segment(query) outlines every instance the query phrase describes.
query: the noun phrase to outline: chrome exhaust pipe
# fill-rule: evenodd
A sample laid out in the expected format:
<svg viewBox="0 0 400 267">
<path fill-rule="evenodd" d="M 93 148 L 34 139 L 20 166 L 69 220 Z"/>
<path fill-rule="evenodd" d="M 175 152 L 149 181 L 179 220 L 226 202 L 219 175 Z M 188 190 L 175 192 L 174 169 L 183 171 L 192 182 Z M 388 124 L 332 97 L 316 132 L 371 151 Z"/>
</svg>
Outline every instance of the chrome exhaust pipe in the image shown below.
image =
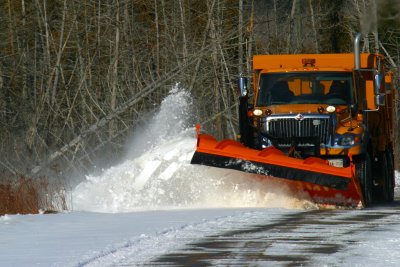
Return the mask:
<svg viewBox="0 0 400 267">
<path fill-rule="evenodd" d="M 355 63 L 354 61 L 355 69 L 355 70 L 359 70 L 360 68 L 360 42 L 361 44 L 362 33 L 357 33 L 354 40 L 354 57 Z"/>
</svg>

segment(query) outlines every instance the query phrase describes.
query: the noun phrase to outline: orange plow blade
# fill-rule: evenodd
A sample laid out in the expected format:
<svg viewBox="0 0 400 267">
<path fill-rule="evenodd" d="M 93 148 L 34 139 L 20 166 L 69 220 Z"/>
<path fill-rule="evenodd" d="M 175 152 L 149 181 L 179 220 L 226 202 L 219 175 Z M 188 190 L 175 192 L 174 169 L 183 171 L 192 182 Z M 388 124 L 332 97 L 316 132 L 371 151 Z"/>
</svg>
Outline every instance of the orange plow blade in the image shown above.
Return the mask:
<svg viewBox="0 0 400 267">
<path fill-rule="evenodd" d="M 363 199 L 359 184 L 355 177 L 355 169 L 353 163 L 348 167 L 343 168 L 330 166 L 325 160 L 312 157 L 304 159 L 298 159 L 286 156 L 283 152 L 273 147 L 260 150 L 253 149 L 246 147 L 240 143 L 232 140 L 225 140 L 218 142 L 214 137 L 204 134 L 198 134 L 197 147 L 190 164 L 197 164 L 221 168 L 232 169 L 249 173 L 258 174 L 260 179 L 263 179 L 282 183 L 290 188 L 293 192 L 306 193 L 316 203 L 330 205 L 350 207 L 358 207 L 363 204 Z"/>
</svg>

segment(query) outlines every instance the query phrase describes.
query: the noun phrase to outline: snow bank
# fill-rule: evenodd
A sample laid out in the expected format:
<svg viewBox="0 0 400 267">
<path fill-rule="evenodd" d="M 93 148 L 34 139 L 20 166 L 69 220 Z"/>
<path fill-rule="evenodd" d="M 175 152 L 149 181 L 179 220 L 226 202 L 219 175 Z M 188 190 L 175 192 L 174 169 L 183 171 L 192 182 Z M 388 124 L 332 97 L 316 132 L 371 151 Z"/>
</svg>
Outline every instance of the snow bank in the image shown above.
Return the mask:
<svg viewBox="0 0 400 267">
<path fill-rule="evenodd" d="M 255 179 L 253 175 L 231 170 L 226 170 L 194 165 L 190 165 L 190 161 L 193 155 L 196 143 L 194 127 L 190 127 L 191 102 L 190 94 L 176 86 L 162 103 L 160 110 L 150 122 L 147 128 L 137 134 L 132 142 L 133 148 L 126 161 L 119 165 L 107 169 L 99 176 L 88 175 L 83 183 L 78 185 L 72 193 L 72 209 L 77 210 L 104 212 L 126 212 L 142 210 L 165 209 L 239 207 L 281 207 L 300 208 L 310 204 L 285 196 L 281 190 Z"/>
</svg>

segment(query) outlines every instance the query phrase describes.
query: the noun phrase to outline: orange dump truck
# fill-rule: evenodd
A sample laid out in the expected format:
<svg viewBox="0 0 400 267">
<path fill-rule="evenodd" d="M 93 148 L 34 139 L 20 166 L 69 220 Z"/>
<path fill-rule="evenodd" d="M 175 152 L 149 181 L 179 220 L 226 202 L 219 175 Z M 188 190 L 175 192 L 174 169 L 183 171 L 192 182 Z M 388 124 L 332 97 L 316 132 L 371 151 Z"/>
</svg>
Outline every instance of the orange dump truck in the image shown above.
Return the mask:
<svg viewBox="0 0 400 267">
<path fill-rule="evenodd" d="M 253 59 L 253 93 L 247 91 L 247 80 L 244 76 L 239 79 L 240 96 L 239 114 L 240 142 L 229 140 L 217 141 L 212 136 L 198 132 L 197 148 L 191 163 L 231 169 L 257 174 L 261 179 L 272 180 L 308 197 L 317 203 L 353 207 L 365 207 L 378 200 L 393 201 L 394 194 L 393 118 L 394 88 L 393 75 L 385 70 L 384 58 L 381 54 L 360 53 L 361 34 L 357 34 L 354 43 L 354 53 L 342 54 L 255 55 Z M 251 104 L 249 94 L 254 100 Z"/>
</svg>

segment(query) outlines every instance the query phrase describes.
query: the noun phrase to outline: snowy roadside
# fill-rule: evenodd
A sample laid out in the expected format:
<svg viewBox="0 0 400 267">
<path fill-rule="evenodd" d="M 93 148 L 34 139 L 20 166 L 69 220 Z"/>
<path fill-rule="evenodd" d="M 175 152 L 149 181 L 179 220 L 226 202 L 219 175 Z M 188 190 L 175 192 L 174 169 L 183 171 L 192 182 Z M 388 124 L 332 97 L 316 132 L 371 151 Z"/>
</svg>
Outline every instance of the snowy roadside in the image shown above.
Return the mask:
<svg viewBox="0 0 400 267">
<path fill-rule="evenodd" d="M 186 244 L 207 236 L 219 233 L 223 231 L 238 229 L 250 224 L 265 223 L 266 219 L 265 216 L 259 216 L 267 212 L 260 210 L 233 209 L 231 210 L 223 209 L 216 209 L 214 210 L 204 210 L 170 211 L 170 216 L 175 217 L 180 214 L 184 218 L 177 227 L 168 228 L 148 234 L 144 234 L 134 237 L 127 241 L 107 248 L 98 254 L 92 255 L 86 255 L 79 262 L 78 266 L 111 266 L 115 264 L 121 264 L 136 265 L 146 263 L 158 256 L 175 250 L 181 248 Z M 299 212 L 280 209 L 272 209 L 268 211 L 268 222 L 280 217 L 284 214 Z M 196 218 L 200 219 L 196 221 L 189 221 Z"/>
<path fill-rule="evenodd" d="M 223 229 L 233 229 L 250 222 L 256 222 L 258 218 L 257 214 L 264 211 L 257 211 L 245 209 L 205 209 L 203 210 L 180 210 L 121 213 L 114 214 L 108 213 L 75 212 L 46 215 L 8 215 L 0 217 L 0 258 L 1 266 L 105 266 L 128 259 L 139 262 L 145 261 L 170 249 L 178 247 L 186 242 Z M 282 214 L 299 211 L 275 209 L 268 211 L 270 220 Z"/>
<path fill-rule="evenodd" d="M 218 235 L 237 230 L 250 229 L 258 225 L 266 227 L 264 232 L 255 232 L 246 238 L 254 237 L 254 241 L 260 240 L 267 244 L 276 237 L 278 241 L 268 246 L 267 255 L 277 256 L 286 255 L 300 255 L 312 247 L 323 249 L 327 245 L 334 244 L 343 248 L 334 253 L 320 253 L 312 254 L 312 261 L 327 266 L 396 266 L 400 259 L 400 225 L 398 221 L 400 215 L 393 212 L 392 207 L 361 210 L 328 210 L 325 216 L 320 217 L 311 210 L 275 208 L 266 208 L 202 209 L 151 211 L 112 214 L 108 213 L 74 212 L 46 215 L 9 215 L 0 217 L 0 248 L 1 252 L 0 257 L 1 266 L 107 266 L 123 265 L 134 266 L 143 264 L 152 265 L 152 261 L 165 254 L 186 250 L 188 245 L 214 235 L 218 240 Z M 307 218 L 320 220 L 320 224 L 303 224 Z M 297 226 L 288 232 L 282 231 L 288 222 Z M 379 218 L 372 221 L 355 219 L 359 217 L 364 218 L 370 216 Z M 237 251 L 239 258 L 243 250 L 238 246 Z M 287 237 L 300 242 L 286 241 Z M 241 238 L 234 234 L 230 238 Z M 379 217 L 387 213 L 392 215 Z"/>
</svg>

